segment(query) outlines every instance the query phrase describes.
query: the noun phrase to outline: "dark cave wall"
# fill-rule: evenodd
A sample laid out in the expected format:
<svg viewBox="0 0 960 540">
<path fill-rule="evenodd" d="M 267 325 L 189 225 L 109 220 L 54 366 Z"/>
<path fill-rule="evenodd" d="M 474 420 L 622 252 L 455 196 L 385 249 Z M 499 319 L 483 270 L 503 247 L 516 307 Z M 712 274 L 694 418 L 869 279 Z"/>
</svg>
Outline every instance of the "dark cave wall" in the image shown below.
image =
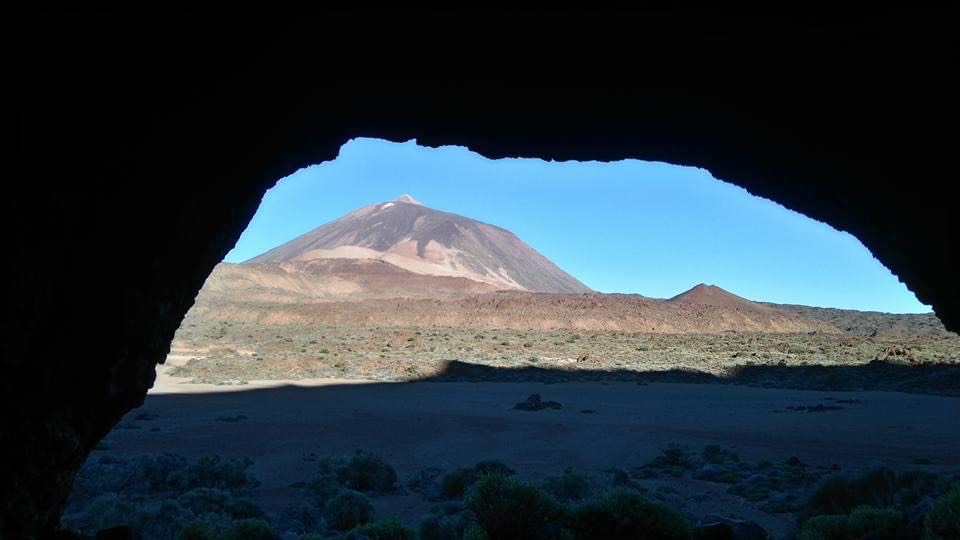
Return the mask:
<svg viewBox="0 0 960 540">
<path fill-rule="evenodd" d="M 436 15 L 403 18 L 398 14 L 324 13 L 279 19 L 257 13 L 221 14 L 106 11 L 93 14 L 74 12 L 20 13 L 6 24 L 16 122 L 14 172 L 7 180 L 3 223 L 9 232 L 4 284 L 10 318 L 2 339 L 0 503 L 0 536 L 13 539 L 54 530 L 74 472 L 97 442 L 125 412 L 141 403 L 173 334 L 207 275 L 244 230 L 266 188 L 297 168 L 334 158 L 341 143 L 356 135 L 465 146 L 490 157 L 521 156 L 560 160 L 638 158 L 693 165 L 857 236 L 954 330 L 960 329 L 960 300 L 950 264 L 955 207 L 946 190 L 956 177 L 954 140 L 941 131 L 956 125 L 953 19 L 949 13 L 879 13 L 841 19 L 719 16 L 711 13 Z"/>
</svg>

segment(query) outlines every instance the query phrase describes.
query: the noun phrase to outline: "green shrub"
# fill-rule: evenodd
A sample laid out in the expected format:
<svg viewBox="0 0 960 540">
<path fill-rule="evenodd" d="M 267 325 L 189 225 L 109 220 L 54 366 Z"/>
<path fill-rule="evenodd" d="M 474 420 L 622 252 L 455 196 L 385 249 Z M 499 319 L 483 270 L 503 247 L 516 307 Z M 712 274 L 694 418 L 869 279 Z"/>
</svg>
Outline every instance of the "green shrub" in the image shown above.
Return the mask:
<svg viewBox="0 0 960 540">
<path fill-rule="evenodd" d="M 174 498 L 149 499 L 143 496 L 123 496 L 113 493 L 104 495 L 94 500 L 80 511 L 64 515 L 63 523 L 65 527 L 86 534 L 94 534 L 99 530 L 120 525 L 128 525 L 140 536 L 147 539 L 156 538 L 216 539 L 231 538 L 222 536 L 233 529 L 234 520 L 248 521 L 255 517 L 262 516 L 263 512 L 250 501 L 233 497 L 229 492 L 204 488 L 200 488 Z M 235 536 L 243 539 L 247 536 Z"/>
<path fill-rule="evenodd" d="M 542 488 L 549 494 L 561 501 L 568 502 L 577 502 L 589 497 L 592 492 L 592 487 L 590 482 L 585 476 L 570 472 L 565 472 L 562 476 L 546 478 L 542 484 Z"/>
<path fill-rule="evenodd" d="M 276 535 L 269 523 L 262 519 L 244 519 L 234 523 L 233 526 L 222 532 L 218 540 L 273 540 Z"/>
<path fill-rule="evenodd" d="M 894 509 L 879 509 L 868 507 L 860 507 L 852 512 L 848 520 L 848 530 L 857 538 L 862 538 L 868 535 L 876 540 L 888 539 L 893 540 L 903 538 L 905 531 L 904 513 Z"/>
<path fill-rule="evenodd" d="M 104 494 L 124 491 L 133 494 L 130 488 L 135 482 L 133 475 L 133 469 L 123 461 L 100 463 L 102 462 L 93 463 L 89 461 L 76 473 L 73 486 L 64 512 L 69 513 L 88 505 L 95 499 Z"/>
<path fill-rule="evenodd" d="M 141 537 L 147 539 L 167 539 L 174 538 L 187 522 L 193 519 L 193 514 L 173 499 L 166 499 L 141 506 L 135 522 L 124 523 L 132 526 Z"/>
<path fill-rule="evenodd" d="M 139 511 L 139 507 L 143 502 L 143 498 L 122 496 L 115 493 L 106 493 L 92 499 L 80 509 L 68 508 L 62 519 L 62 524 L 65 528 L 87 534 L 94 534 L 99 530 L 123 524 L 131 524 L 135 522 Z"/>
<path fill-rule="evenodd" d="M 217 540 L 221 527 L 217 524 L 205 519 L 194 521 L 186 525 L 177 535 L 177 540 Z"/>
<path fill-rule="evenodd" d="M 234 521 L 262 518 L 264 514 L 253 501 L 238 495 L 254 488 L 259 483 L 245 471 L 253 463 L 248 459 L 223 461 L 217 456 L 201 458 L 192 463 L 177 454 L 163 453 L 130 460 L 111 459 L 85 465 L 77 475 L 76 491 L 72 494 L 63 518 L 64 526 L 84 534 L 94 534 L 99 530 L 121 525 L 129 525 L 139 537 L 167 539 L 181 536 L 188 538 L 214 538 L 221 540 L 224 533 L 233 530 Z M 256 537 L 254 529 L 242 529 L 245 536 Z M 255 522 L 251 522 L 240 527 L 253 527 Z M 97 491 L 101 495 L 91 497 Z"/>
<path fill-rule="evenodd" d="M 721 464 L 731 462 L 736 463 L 740 461 L 739 456 L 733 452 L 717 445 L 708 445 L 703 449 L 701 456 L 702 460 L 706 463 L 715 464 Z"/>
<path fill-rule="evenodd" d="M 195 514 L 200 515 L 210 513 L 222 513 L 232 497 L 230 493 L 224 490 L 220 490 L 211 488 L 197 488 L 179 496 L 177 500 L 183 507 L 188 509 Z"/>
<path fill-rule="evenodd" d="M 941 490 L 945 486 L 941 486 L 942 481 L 940 477 L 932 473 L 914 470 L 905 472 L 898 475 L 896 481 L 896 503 L 899 507 L 904 508 L 915 504 L 925 497 Z"/>
<path fill-rule="evenodd" d="M 235 497 L 228 491 L 211 488 L 197 488 L 180 495 L 176 501 L 184 508 L 196 515 L 201 515 L 209 513 L 224 514 L 236 519 L 255 518 L 263 518 L 263 511 L 251 500 L 241 497 Z"/>
<path fill-rule="evenodd" d="M 485 460 L 479 462 L 471 468 L 459 468 L 445 475 L 441 483 L 441 491 L 444 496 L 448 498 L 459 498 L 463 497 L 469 488 L 482 477 L 486 475 L 491 475 L 510 476 L 516 473 L 514 470 L 503 463 L 495 460 Z"/>
<path fill-rule="evenodd" d="M 284 531 L 290 531 L 301 535 L 315 533 L 321 533 L 325 528 L 326 524 L 316 507 L 305 502 L 301 502 L 287 507 L 280 513 L 277 524 L 277 528 Z"/>
<path fill-rule="evenodd" d="M 643 479 L 656 478 L 666 476 L 680 478 L 690 469 L 694 468 L 697 464 L 686 447 L 676 444 L 670 444 L 661 454 L 648 463 L 631 471 L 632 476 Z"/>
<path fill-rule="evenodd" d="M 374 509 L 368 497 L 362 493 L 350 490 L 344 490 L 327 502 L 324 509 L 327 518 L 330 524 L 334 529 L 346 531 L 371 521 L 374 514 Z"/>
<path fill-rule="evenodd" d="M 211 515 L 206 515 L 185 526 L 176 537 L 179 540 L 273 540 L 276 535 L 269 523 L 261 519 L 246 519 L 234 522 L 217 518 Z"/>
<path fill-rule="evenodd" d="M 417 540 L 418 536 L 416 531 L 403 525 L 398 518 L 394 517 L 377 523 L 371 523 L 363 525 L 354 529 L 354 532 L 367 537 L 371 540 Z"/>
<path fill-rule="evenodd" d="M 691 527 L 682 515 L 660 503 L 651 501 L 632 491 L 618 490 L 607 495 L 604 499 L 583 505 L 576 509 L 574 513 L 573 527 L 578 540 L 597 540 L 615 538 L 642 538 L 652 540 L 684 540 L 690 537 Z"/>
<path fill-rule="evenodd" d="M 800 511 L 801 521 L 816 515 L 848 515 L 856 508 L 863 506 L 879 508 L 905 508 L 911 506 L 926 497 L 942 491 L 944 487 L 944 480 L 933 474 L 921 471 L 908 471 L 898 475 L 888 468 L 878 467 L 870 470 L 858 477 L 851 479 L 841 475 L 832 476 L 822 481 L 804 503 Z M 795 479 L 785 478 L 787 482 Z"/>
<path fill-rule="evenodd" d="M 307 490 L 315 496 L 317 504 L 322 506 L 327 501 L 338 493 L 341 489 L 339 481 L 335 475 L 330 473 L 320 473 L 313 478 L 306 486 Z"/>
<path fill-rule="evenodd" d="M 798 534 L 798 540 L 855 540 L 868 536 L 874 540 L 899 540 L 905 535 L 903 513 L 893 509 L 880 509 L 861 505 L 848 515 L 821 515 L 811 517 L 804 522 Z"/>
<path fill-rule="evenodd" d="M 879 467 L 866 472 L 861 476 L 852 480 L 842 475 L 835 475 L 824 480 L 807 499 L 800 511 L 801 522 L 812 516 L 823 515 L 847 515 L 859 506 L 888 507 L 896 503 L 896 476 L 889 468 Z"/>
<path fill-rule="evenodd" d="M 379 457 L 372 453 L 359 450 L 350 457 L 329 457 L 322 460 L 320 464 L 320 474 L 334 474 L 340 485 L 345 488 L 362 492 L 385 493 L 393 492 L 396 488 L 397 476 L 395 469 Z"/>
<path fill-rule="evenodd" d="M 960 538 L 960 483 L 945 494 L 937 499 L 925 519 L 926 537 L 930 540 L 943 540 Z"/>
<path fill-rule="evenodd" d="M 550 496 L 540 489 L 501 475 L 488 475 L 481 478 L 469 492 L 466 505 L 475 515 L 479 526 L 491 540 L 518 539 L 559 538 L 562 523 L 565 516 L 565 508 Z"/>
<path fill-rule="evenodd" d="M 604 475 L 610 486 L 615 487 L 625 487 L 630 486 L 631 482 L 630 476 L 628 472 L 621 468 L 612 468 L 604 471 Z"/>
<path fill-rule="evenodd" d="M 897 481 L 897 476 L 891 469 L 884 467 L 877 467 L 869 470 L 856 480 L 854 484 L 856 488 L 872 499 L 870 506 L 885 507 L 896 504 L 896 494 L 898 490 Z"/>
<path fill-rule="evenodd" d="M 192 464 L 182 456 L 170 453 L 143 456 L 129 461 L 114 459 L 85 464 L 75 478 L 74 490 L 71 496 L 70 506 L 82 505 L 99 494 L 110 492 L 128 495 L 167 493 L 182 493 L 199 488 L 209 488 L 240 492 L 250 491 L 259 485 L 258 481 L 246 471 L 253 463 L 249 458 L 235 459 L 224 461 L 218 456 L 202 457 Z"/>
<path fill-rule="evenodd" d="M 231 459 L 224 462 L 219 455 L 200 457 L 197 462 L 187 467 L 184 473 L 184 477 L 181 482 L 183 489 L 206 488 L 212 488 L 236 491 L 249 491 L 259 486 L 259 482 L 246 471 L 254 462 L 248 457 Z"/>
<path fill-rule="evenodd" d="M 460 498 L 464 496 L 466 492 L 480 477 L 476 470 L 472 468 L 459 468 L 445 475 L 442 480 L 441 487 L 442 494 L 448 498 Z"/>
<path fill-rule="evenodd" d="M 664 450 L 662 454 L 654 459 L 653 464 L 660 467 L 675 467 L 685 469 L 692 468 L 695 464 L 689 453 L 688 449 L 684 446 L 676 444 L 671 444 Z"/>
<path fill-rule="evenodd" d="M 498 474 L 504 476 L 511 476 L 515 474 L 514 470 L 505 464 L 497 460 L 484 460 L 479 462 L 473 467 L 476 472 L 482 475 Z"/>
<path fill-rule="evenodd" d="M 484 530 L 480 528 L 475 526 L 470 528 L 465 531 L 463 536 L 463 540 L 491 540 L 491 538 Z"/>
<path fill-rule="evenodd" d="M 181 491 L 189 489 L 186 484 L 185 472 L 189 465 L 188 461 L 182 456 L 166 452 L 161 454 L 142 457 L 132 464 L 134 468 L 133 472 L 140 484 L 152 492 L 165 491 Z"/>
<path fill-rule="evenodd" d="M 846 540 L 847 525 L 847 515 L 823 515 L 821 516 L 814 516 L 805 521 L 799 530 L 797 540 Z"/>
<path fill-rule="evenodd" d="M 463 529 L 459 520 L 452 516 L 442 515 L 434 515 L 427 518 L 421 522 L 419 530 L 421 540 L 460 540 L 463 535 Z"/>
</svg>

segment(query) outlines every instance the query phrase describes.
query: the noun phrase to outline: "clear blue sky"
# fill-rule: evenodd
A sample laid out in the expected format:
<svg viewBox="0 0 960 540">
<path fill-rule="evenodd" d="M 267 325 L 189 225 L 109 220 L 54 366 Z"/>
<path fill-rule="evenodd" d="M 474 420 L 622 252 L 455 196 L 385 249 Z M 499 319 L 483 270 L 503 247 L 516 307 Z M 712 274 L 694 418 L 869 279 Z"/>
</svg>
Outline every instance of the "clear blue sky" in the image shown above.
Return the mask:
<svg viewBox="0 0 960 540">
<path fill-rule="evenodd" d="M 343 146 L 336 160 L 305 168 L 279 181 L 266 195 L 257 213 L 225 261 L 241 262 L 364 205 L 390 200 L 407 192 L 429 207 L 467 216 L 508 229 L 590 287 L 601 292 L 637 293 L 656 298 L 668 298 L 704 281 L 753 300 L 905 313 L 930 311 L 854 237 L 716 179 L 703 169 L 634 160 L 615 162 L 548 162 L 537 159 L 490 160 L 463 147 L 425 148 L 412 142 L 396 143 L 373 139 L 354 139 Z"/>
</svg>

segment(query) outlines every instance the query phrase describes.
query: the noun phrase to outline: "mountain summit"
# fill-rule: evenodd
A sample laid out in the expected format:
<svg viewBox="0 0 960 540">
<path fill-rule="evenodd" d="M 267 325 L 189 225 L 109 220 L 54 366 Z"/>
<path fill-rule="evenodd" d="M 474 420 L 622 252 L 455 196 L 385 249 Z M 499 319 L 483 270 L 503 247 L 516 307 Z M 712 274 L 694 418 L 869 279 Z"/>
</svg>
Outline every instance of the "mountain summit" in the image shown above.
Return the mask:
<svg viewBox="0 0 960 540">
<path fill-rule="evenodd" d="M 400 202 L 414 204 L 423 206 L 421 203 L 409 194 L 404 194 L 394 200 L 394 202 Z"/>
<path fill-rule="evenodd" d="M 536 292 L 571 293 L 591 292 L 588 288 L 507 230 L 455 214 L 432 209 L 423 205 L 409 195 L 403 195 L 397 199 L 363 207 L 249 260 L 243 265 L 320 262 L 332 259 L 378 261 L 391 265 L 398 270 L 419 275 L 464 279 L 484 285 L 491 289 L 507 289 Z"/>
<path fill-rule="evenodd" d="M 717 286 L 700 283 L 692 288 L 667 300 L 669 303 L 713 306 L 743 311 L 749 311 L 764 312 L 771 311 L 770 307 L 754 302 L 731 293 Z"/>
</svg>

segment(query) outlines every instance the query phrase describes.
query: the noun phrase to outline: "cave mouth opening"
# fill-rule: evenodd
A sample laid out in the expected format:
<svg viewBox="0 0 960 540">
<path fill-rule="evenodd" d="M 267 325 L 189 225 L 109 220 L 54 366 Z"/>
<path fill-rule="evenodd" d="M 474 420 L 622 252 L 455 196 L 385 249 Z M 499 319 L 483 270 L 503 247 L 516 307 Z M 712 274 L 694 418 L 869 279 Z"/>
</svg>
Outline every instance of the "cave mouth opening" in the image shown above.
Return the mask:
<svg viewBox="0 0 960 540">
<path fill-rule="evenodd" d="M 960 466 L 960 455 L 937 447 L 937 437 L 950 436 L 951 398 L 957 389 L 938 381 L 955 374 L 960 343 L 857 239 L 717 179 L 704 170 L 635 160 L 607 163 L 485 158 L 462 147 L 432 147 L 356 138 L 342 146 L 338 159 L 301 170 L 275 185 L 230 254 L 211 274 L 179 329 L 145 405 L 129 413 L 91 455 L 79 474 L 64 517 L 64 526 L 88 534 L 116 525 L 130 526 L 145 538 L 167 538 L 186 530 L 202 534 L 228 530 L 249 537 L 328 535 L 403 527 L 453 538 L 499 526 L 476 512 L 483 489 L 534 490 L 574 513 L 627 496 L 656 501 L 677 529 L 704 525 L 711 513 L 748 515 L 747 521 L 777 534 L 795 530 L 794 517 L 817 484 L 839 468 L 855 482 L 866 459 L 875 461 L 897 476 L 918 465 L 931 485 L 923 495 L 943 494 L 942 478 Z M 910 448 L 897 447 L 895 434 L 884 432 L 876 420 L 892 413 L 905 429 L 929 431 Z M 929 412 L 922 422 L 895 412 L 905 402 Z M 916 392 L 930 396 L 862 395 L 862 389 Z M 743 442 L 744 432 L 756 438 L 785 436 L 787 443 Z M 724 508 L 700 500 L 722 493 L 734 501 Z M 809 444 L 818 437 L 831 440 L 844 451 Z M 484 478 L 507 476 L 502 486 Z M 879 438 L 875 447 L 856 441 Z M 699 417 L 718 425 L 706 430 Z"/>
</svg>

